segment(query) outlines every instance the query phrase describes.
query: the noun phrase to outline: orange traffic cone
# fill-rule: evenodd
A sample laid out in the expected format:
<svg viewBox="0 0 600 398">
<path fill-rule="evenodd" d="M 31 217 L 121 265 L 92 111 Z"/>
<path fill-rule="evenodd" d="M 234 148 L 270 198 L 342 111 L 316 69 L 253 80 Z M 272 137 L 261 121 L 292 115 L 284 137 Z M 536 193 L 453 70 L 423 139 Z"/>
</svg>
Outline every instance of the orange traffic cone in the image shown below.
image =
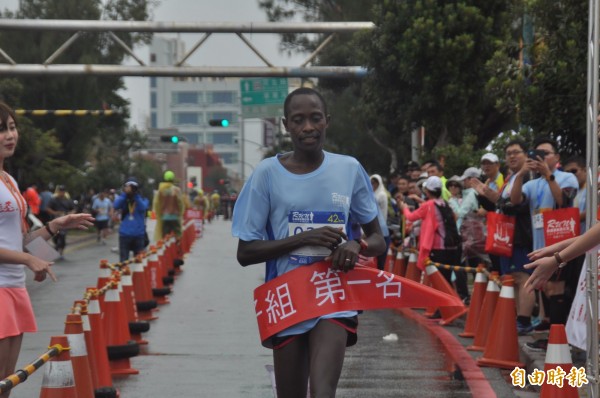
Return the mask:
<svg viewBox="0 0 600 398">
<path fill-rule="evenodd" d="M 157 302 L 153 298 L 151 288 L 149 282 L 144 271 L 144 265 L 145 261 L 141 255 L 137 255 L 135 260 L 131 265 L 133 289 L 135 293 L 136 307 L 139 319 L 146 321 L 158 319 L 158 317 L 153 314 L 153 310 L 157 308 Z"/>
<path fill-rule="evenodd" d="M 95 368 L 96 364 L 95 354 L 92 337 L 92 333 L 88 315 L 87 306 L 87 300 L 78 300 L 74 302 L 74 313 L 79 313 L 81 317 L 85 341 L 88 360 L 91 375 L 94 389 L 95 390 L 99 385 L 98 383 L 97 372 Z"/>
<path fill-rule="evenodd" d="M 476 274 L 468 313 L 464 331 L 458 335 L 462 337 L 466 337 L 470 338 L 475 336 L 476 327 L 480 314 L 486 289 L 487 281 L 487 277 L 484 272 L 480 271 Z"/>
<path fill-rule="evenodd" d="M 69 344 L 67 336 L 52 336 L 50 342 L 50 347 L 58 345 L 66 349 L 57 356 L 51 358 L 44 367 L 44 374 L 40 394 L 40 398 L 77 398 L 77 394 L 71 360 L 69 350 Z"/>
<path fill-rule="evenodd" d="M 519 351 L 516 318 L 516 308 L 514 294 L 514 278 L 506 274 L 502 279 L 502 287 L 496 305 L 483 356 L 477 360 L 478 366 L 487 366 L 508 369 L 513 369 L 516 367 L 524 367 L 524 363 L 519 362 Z"/>
<path fill-rule="evenodd" d="M 97 287 L 100 289 L 101 288 L 109 282 L 111 277 L 111 269 L 110 269 L 108 260 L 104 259 L 102 259 L 101 261 L 100 259 L 99 270 L 99 274 L 97 283 Z"/>
<path fill-rule="evenodd" d="M 396 257 L 394 253 L 395 248 L 391 245 L 388 249 L 384 265 L 384 270 L 393 274 L 395 262 Z"/>
<path fill-rule="evenodd" d="M 70 354 L 77 393 L 78 398 L 94 398 L 94 392 L 91 372 L 89 364 L 82 320 L 80 314 L 68 314 L 66 318 L 64 332 L 68 339 L 70 348 Z"/>
<path fill-rule="evenodd" d="M 573 369 L 571 356 L 566 334 L 565 328 L 563 324 L 552 324 L 550 329 L 546 354 L 544 369 L 546 376 L 550 372 L 558 370 L 558 366 L 567 374 L 573 372 L 584 373 L 584 368 Z M 565 378 L 561 385 L 553 384 L 548 383 L 548 375 L 541 388 L 540 394 L 540 398 L 574 398 L 579 397 L 577 385 L 573 385 Z"/>
<path fill-rule="evenodd" d="M 430 318 L 434 316 L 435 312 L 437 311 L 437 307 L 427 307 L 424 312 L 423 315 Z M 423 279 L 423 285 L 431 287 L 431 283 L 427 274 L 424 274 Z"/>
<path fill-rule="evenodd" d="M 498 273 L 494 271 L 491 273 L 491 277 L 487 285 L 486 292 L 484 297 L 475 332 L 473 345 L 467 346 L 467 350 L 476 351 L 484 351 L 487 337 L 493 316 L 496 304 L 500 291 L 496 281 L 498 277 Z"/>
<path fill-rule="evenodd" d="M 148 268 L 150 272 L 150 279 L 152 290 L 153 295 L 159 305 L 170 303 L 169 300 L 166 296 L 171 293 L 171 289 L 167 287 L 164 287 L 162 279 L 163 275 L 162 270 L 158 260 L 157 247 L 152 245 L 150 247 L 150 253 L 148 257 Z"/>
<path fill-rule="evenodd" d="M 409 256 L 408 264 L 407 265 L 406 278 L 414 281 L 419 283 L 421 282 L 422 272 L 417 266 L 417 254 L 413 252 L 411 252 Z"/>
<path fill-rule="evenodd" d="M 445 279 L 434 265 L 428 265 L 426 268 L 426 272 L 429 278 L 431 285 L 435 289 L 456 297 L 460 300 L 460 298 L 456 292 Z M 463 305 L 462 307 L 439 307 L 439 309 L 442 319 L 439 323 L 441 325 L 446 325 L 468 312 L 468 308 Z"/>
<path fill-rule="evenodd" d="M 141 333 L 148 331 L 150 327 L 149 323 L 139 319 L 136 306 L 135 294 L 133 287 L 131 272 L 130 267 L 126 266 L 122 269 L 123 272 L 121 277 L 122 295 L 122 299 L 125 305 L 128 322 L 129 330 L 134 341 L 135 341 L 139 344 L 148 344 L 148 341 L 142 338 Z"/>
<path fill-rule="evenodd" d="M 116 390 L 113 386 L 110 370 L 104 327 L 100 306 L 97 294 L 98 290 L 94 287 L 89 287 L 86 289 L 89 299 L 87 309 L 91 332 L 92 342 L 92 348 L 89 350 L 95 352 L 92 358 L 96 361 L 94 367 L 99 385 L 96 388 L 96 392 L 100 391 L 104 392 L 104 397 L 115 397 L 118 395 Z"/>
<path fill-rule="evenodd" d="M 397 274 L 396 275 L 404 277 L 406 273 L 407 269 L 406 259 L 403 253 L 401 247 L 398 251 L 396 255 L 396 259 L 394 265 L 394 269 L 393 273 Z"/>
<path fill-rule="evenodd" d="M 132 341 L 128 327 L 126 314 L 124 306 L 120 301 L 118 283 L 114 280 L 111 288 L 105 293 L 104 307 L 105 319 L 104 319 L 108 356 L 112 375 L 128 375 L 140 373 L 137 369 L 131 368 L 129 358 L 139 354 L 139 345 Z"/>
<path fill-rule="evenodd" d="M 164 286 L 171 286 L 174 282 L 174 277 L 176 273 L 173 263 L 173 252 L 172 248 L 174 243 L 174 237 L 171 233 L 163 243 L 161 247 L 159 244 L 157 253 L 158 255 L 159 261 L 163 274 L 162 278 Z"/>
</svg>

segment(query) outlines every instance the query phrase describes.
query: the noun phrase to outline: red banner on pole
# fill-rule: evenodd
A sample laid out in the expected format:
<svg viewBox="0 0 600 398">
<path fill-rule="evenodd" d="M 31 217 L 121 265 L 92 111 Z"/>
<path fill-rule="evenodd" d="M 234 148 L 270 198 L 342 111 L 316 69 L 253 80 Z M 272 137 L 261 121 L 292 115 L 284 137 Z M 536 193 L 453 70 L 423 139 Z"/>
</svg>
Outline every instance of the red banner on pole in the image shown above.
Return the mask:
<svg viewBox="0 0 600 398">
<path fill-rule="evenodd" d="M 320 262 L 307 266 L 303 266 L 282 275 L 256 288 L 254 292 L 254 302 L 260 337 L 262 342 L 279 332 L 300 322 L 332 313 L 344 311 L 410 307 L 414 308 L 433 307 L 463 307 L 464 305 L 460 299 L 413 281 L 388 272 L 360 265 L 348 273 L 331 270 L 329 262 Z"/>
</svg>

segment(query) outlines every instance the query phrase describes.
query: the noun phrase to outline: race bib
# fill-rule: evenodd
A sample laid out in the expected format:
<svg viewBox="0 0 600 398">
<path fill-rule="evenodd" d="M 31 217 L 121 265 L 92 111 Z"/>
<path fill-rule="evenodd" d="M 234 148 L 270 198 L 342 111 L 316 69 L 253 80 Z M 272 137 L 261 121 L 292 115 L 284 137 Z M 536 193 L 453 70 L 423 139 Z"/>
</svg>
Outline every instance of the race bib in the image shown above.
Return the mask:
<svg viewBox="0 0 600 398">
<path fill-rule="evenodd" d="M 543 228 L 543 214 L 541 213 L 537 213 L 533 215 L 533 226 L 535 229 L 539 229 Z"/>
<path fill-rule="evenodd" d="M 327 226 L 335 228 L 341 228 L 344 233 L 346 233 L 346 219 L 345 213 L 341 212 L 307 211 L 291 211 L 288 216 L 288 229 L 289 237 L 310 230 Z M 299 265 L 310 264 L 323 259 L 331 254 L 331 249 L 320 246 L 304 246 L 290 253 L 290 263 Z"/>
</svg>

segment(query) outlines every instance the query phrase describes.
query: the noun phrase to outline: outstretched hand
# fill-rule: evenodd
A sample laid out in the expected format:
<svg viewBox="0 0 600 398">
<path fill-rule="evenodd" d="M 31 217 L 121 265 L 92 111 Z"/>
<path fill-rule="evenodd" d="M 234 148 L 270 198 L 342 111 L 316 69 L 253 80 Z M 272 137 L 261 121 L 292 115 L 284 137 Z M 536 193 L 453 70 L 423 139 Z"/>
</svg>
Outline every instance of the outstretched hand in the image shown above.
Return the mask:
<svg viewBox="0 0 600 398">
<path fill-rule="evenodd" d="M 69 214 L 52 220 L 53 227 L 57 230 L 61 230 L 76 229 L 85 230 L 94 225 L 94 217 L 87 213 L 78 213 L 76 214 Z"/>
<path fill-rule="evenodd" d="M 556 259 L 553 257 L 543 257 L 538 259 L 531 263 L 524 265 L 524 269 L 534 269 L 533 274 L 529 277 L 524 286 L 527 291 L 531 292 L 535 289 L 542 289 L 546 283 L 553 275 L 557 268 Z"/>
</svg>

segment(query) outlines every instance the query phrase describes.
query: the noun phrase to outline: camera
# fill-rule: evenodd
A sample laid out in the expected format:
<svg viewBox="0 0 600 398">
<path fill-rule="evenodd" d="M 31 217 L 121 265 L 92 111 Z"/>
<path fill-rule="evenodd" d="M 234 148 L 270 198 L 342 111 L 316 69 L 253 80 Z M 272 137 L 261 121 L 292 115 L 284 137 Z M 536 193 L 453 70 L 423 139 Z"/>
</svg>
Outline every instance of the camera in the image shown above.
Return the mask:
<svg viewBox="0 0 600 398">
<path fill-rule="evenodd" d="M 535 160 L 543 159 L 541 160 L 543 160 L 546 154 L 546 152 L 542 150 L 532 149 L 530 150 L 528 150 L 527 154 L 528 158 Z"/>
</svg>

